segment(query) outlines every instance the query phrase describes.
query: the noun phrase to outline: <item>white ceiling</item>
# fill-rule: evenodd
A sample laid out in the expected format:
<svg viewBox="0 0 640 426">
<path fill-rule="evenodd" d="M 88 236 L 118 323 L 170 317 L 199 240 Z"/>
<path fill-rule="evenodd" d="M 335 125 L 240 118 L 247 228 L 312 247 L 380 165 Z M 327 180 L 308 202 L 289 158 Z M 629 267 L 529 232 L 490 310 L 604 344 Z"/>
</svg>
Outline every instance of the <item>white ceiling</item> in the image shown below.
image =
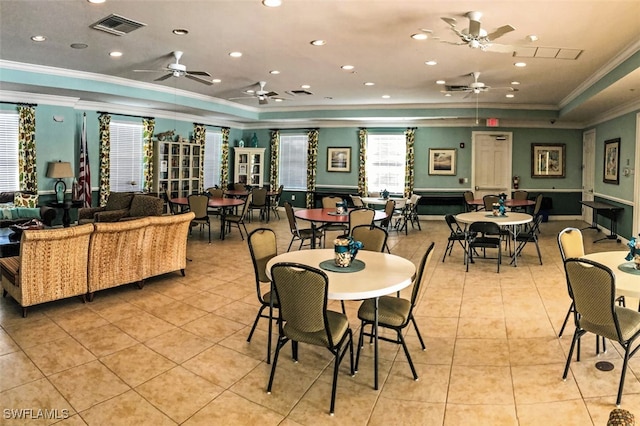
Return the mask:
<svg viewBox="0 0 640 426">
<path fill-rule="evenodd" d="M 242 92 L 264 79 L 266 87 L 288 100 L 261 105 L 253 98 L 229 101 L 237 105 L 247 105 L 250 111 L 307 111 L 306 117 L 322 118 L 326 113 L 308 111 L 351 110 L 410 108 L 424 109 L 420 116 L 427 119 L 436 108 L 475 108 L 476 97 L 458 93 L 446 98 L 435 81 L 442 78 L 449 84 L 471 84 L 473 71 L 480 71 L 480 81 L 495 87 L 507 87 L 515 80 L 521 82 L 514 98 L 507 99 L 505 90 L 491 90 L 478 95 L 480 106 L 524 110 L 548 110 L 551 118 L 616 65 L 640 49 L 640 0 L 501 1 L 351 0 L 284 0 L 281 8 L 265 8 L 259 0 L 136 0 L 109 0 L 96 6 L 83 0 L 0 0 L 0 60 L 41 65 L 124 78 L 193 92 L 226 101 L 246 95 Z M 525 68 L 515 68 L 513 54 L 489 52 L 443 42 L 460 40 L 440 17 L 456 17 L 460 30 L 467 27 L 466 11 L 482 11 L 482 28 L 490 32 L 507 23 L 516 29 L 495 41 L 506 45 L 551 47 L 584 50 L 577 60 L 529 58 Z M 639 101 L 640 71 L 636 68 L 603 91 L 594 93 L 557 120 L 584 124 L 617 107 Z M 153 81 L 164 74 L 132 72 L 136 69 L 161 69 L 171 62 L 173 50 L 185 51 L 181 61 L 190 70 L 204 70 L 222 82 L 209 86 L 184 78 L 170 78 L 161 82 Z M 46 83 L 28 86 L 3 81 L 0 70 L 0 89 L 74 96 L 93 102 L 107 101 L 137 106 L 141 102 L 121 96 L 48 88 Z M 92 29 L 88 26 L 112 13 L 147 24 L 142 28 L 121 37 Z M 305 84 L 310 85 L 311 96 L 292 96 L 287 93 Z M 424 28 L 432 31 L 430 38 L 420 42 L 409 37 Z M 191 107 L 175 107 L 188 114 L 212 115 Z M 186 28 L 190 34 L 181 37 L 171 33 L 174 28 Z M 46 42 L 34 43 L 29 37 L 39 34 L 47 37 Z M 123 56 L 115 60 L 108 55 L 111 50 L 122 50 Z M 328 41 L 319 48 L 309 43 L 316 38 Z M 87 49 L 71 49 L 71 43 L 86 43 Z M 234 60 L 227 53 L 240 50 L 243 56 Z M 352 72 L 340 69 L 346 63 L 355 67 Z M 539 41 L 529 42 L 526 36 L 536 35 Z M 428 59 L 439 62 L 434 66 L 424 65 Z M 271 69 L 280 71 L 280 75 L 270 75 Z"/>
</svg>

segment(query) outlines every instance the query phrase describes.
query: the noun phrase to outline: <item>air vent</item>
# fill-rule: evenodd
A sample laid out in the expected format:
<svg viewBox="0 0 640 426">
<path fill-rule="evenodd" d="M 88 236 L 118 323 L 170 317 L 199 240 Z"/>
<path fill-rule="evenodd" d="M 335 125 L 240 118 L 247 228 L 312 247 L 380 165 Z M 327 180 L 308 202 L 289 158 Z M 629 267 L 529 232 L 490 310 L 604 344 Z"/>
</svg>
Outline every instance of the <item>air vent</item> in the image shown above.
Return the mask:
<svg viewBox="0 0 640 426">
<path fill-rule="evenodd" d="M 127 34 L 146 25 L 146 24 L 129 19 L 116 14 L 112 14 L 89 26 L 92 28 L 112 34 L 120 36 Z"/>
<path fill-rule="evenodd" d="M 446 87 L 445 85 L 446 91 L 464 91 L 469 90 L 469 86 L 465 85 L 447 85 Z"/>
<path fill-rule="evenodd" d="M 569 60 L 577 60 L 583 52 L 583 50 L 577 49 L 572 49 L 548 47 L 518 47 L 513 53 L 513 57 L 528 58 L 562 59 Z"/>
<path fill-rule="evenodd" d="M 299 96 L 312 95 L 314 94 L 310 92 L 305 90 L 291 90 L 293 91 L 288 91 L 287 93 L 294 96 Z"/>
</svg>

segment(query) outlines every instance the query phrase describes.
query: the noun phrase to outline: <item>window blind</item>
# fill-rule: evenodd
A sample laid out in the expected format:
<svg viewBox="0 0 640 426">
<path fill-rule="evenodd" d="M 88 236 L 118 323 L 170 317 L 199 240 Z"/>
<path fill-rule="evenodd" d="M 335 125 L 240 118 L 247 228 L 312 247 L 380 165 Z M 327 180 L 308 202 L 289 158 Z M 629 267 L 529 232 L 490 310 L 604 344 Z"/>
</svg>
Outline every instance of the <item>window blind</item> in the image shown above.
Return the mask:
<svg viewBox="0 0 640 426">
<path fill-rule="evenodd" d="M 16 113 L 0 113 L 0 191 L 19 191 L 18 154 L 18 143 L 19 115 Z"/>
<path fill-rule="evenodd" d="M 222 132 L 211 132 L 207 130 L 205 138 L 204 165 L 204 188 L 208 188 L 220 185 L 221 153 L 222 151 Z"/>
<path fill-rule="evenodd" d="M 399 135 L 369 134 L 367 137 L 367 151 L 366 168 L 367 186 L 370 191 L 381 191 L 385 189 L 392 193 L 403 193 L 405 176 L 406 148 L 405 136 L 403 134 Z"/>
<path fill-rule="evenodd" d="M 110 191 L 143 191 L 143 128 L 142 124 L 119 122 L 110 122 Z"/>
<path fill-rule="evenodd" d="M 306 190 L 307 186 L 307 157 L 308 137 L 305 133 L 304 135 L 280 135 L 279 176 L 279 183 L 289 190 Z"/>
</svg>

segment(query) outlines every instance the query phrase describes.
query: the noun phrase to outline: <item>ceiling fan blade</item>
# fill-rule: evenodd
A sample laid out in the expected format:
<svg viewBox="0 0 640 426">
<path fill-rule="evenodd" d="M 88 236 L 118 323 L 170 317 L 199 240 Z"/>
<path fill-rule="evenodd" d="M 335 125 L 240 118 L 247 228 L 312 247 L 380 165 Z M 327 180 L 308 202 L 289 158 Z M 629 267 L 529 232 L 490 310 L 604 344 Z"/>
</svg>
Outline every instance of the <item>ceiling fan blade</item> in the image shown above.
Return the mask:
<svg viewBox="0 0 640 426">
<path fill-rule="evenodd" d="M 269 97 L 278 96 L 278 93 L 272 91 L 270 92 L 266 93 L 262 96 Z"/>
<path fill-rule="evenodd" d="M 169 73 L 154 80 L 155 81 L 162 81 L 166 80 L 171 77 L 172 77 L 173 74 L 171 73 Z"/>
<path fill-rule="evenodd" d="M 236 97 L 228 98 L 228 100 L 234 100 L 249 99 L 253 99 L 256 97 L 252 96 L 246 96 L 244 97 Z"/>
<path fill-rule="evenodd" d="M 188 73 L 184 76 L 187 78 L 201 83 L 209 85 L 213 85 L 213 82 L 196 76 L 192 75 L 189 73 Z"/>
<path fill-rule="evenodd" d="M 201 76 L 211 77 L 211 74 L 205 71 L 187 71 L 186 74 Z"/>
<path fill-rule="evenodd" d="M 494 40 L 504 35 L 505 34 L 515 30 L 515 28 L 510 25 L 505 25 L 500 27 L 493 32 L 487 35 L 486 38 L 490 40 Z"/>
<path fill-rule="evenodd" d="M 476 20 L 470 19 L 469 22 L 469 35 L 473 36 L 475 38 L 479 37 L 481 27 L 481 23 L 480 22 Z"/>
<path fill-rule="evenodd" d="M 452 27 L 455 28 L 456 24 L 456 20 L 455 18 L 441 17 L 442 20 Z"/>
</svg>

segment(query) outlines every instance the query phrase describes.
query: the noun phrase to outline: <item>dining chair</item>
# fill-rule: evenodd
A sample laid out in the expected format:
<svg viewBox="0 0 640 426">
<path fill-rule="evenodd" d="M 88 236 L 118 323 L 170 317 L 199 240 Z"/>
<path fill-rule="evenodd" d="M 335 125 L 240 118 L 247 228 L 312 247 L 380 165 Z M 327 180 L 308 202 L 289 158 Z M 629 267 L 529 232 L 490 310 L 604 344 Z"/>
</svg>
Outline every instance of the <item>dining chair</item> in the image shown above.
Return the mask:
<svg viewBox="0 0 640 426">
<path fill-rule="evenodd" d="M 529 195 L 528 191 L 524 190 L 517 190 L 515 191 L 514 191 L 512 199 L 515 201 L 523 201 L 527 200 Z M 512 207 L 511 210 L 514 211 L 526 212 L 526 207 Z"/>
<path fill-rule="evenodd" d="M 484 195 L 483 198 L 483 202 L 484 210 L 490 213 L 493 209 L 493 204 L 498 203 L 499 203 L 500 196 L 491 194 L 489 195 Z"/>
<path fill-rule="evenodd" d="M 195 218 L 191 220 L 192 227 L 195 226 L 200 225 L 201 232 L 205 225 L 208 229 L 208 239 L 211 244 L 211 233 L 210 222 L 208 212 L 208 202 L 209 198 L 205 195 L 197 194 L 188 195 L 189 210 L 195 214 Z M 190 232 L 191 234 L 191 227 Z"/>
<path fill-rule="evenodd" d="M 275 320 L 273 313 L 273 308 L 278 309 L 278 302 L 271 288 L 271 281 L 268 277 L 266 271 L 266 266 L 269 260 L 277 255 L 277 241 L 275 231 L 265 228 L 259 228 L 252 231 L 247 238 L 255 276 L 257 297 L 260 307 L 246 342 L 250 342 L 260 318 L 264 318 L 269 319 L 267 343 L 267 364 L 270 364 L 271 354 L 272 334 L 273 320 Z M 262 286 L 269 284 L 269 291 L 263 293 Z M 268 316 L 263 313 L 265 309 L 268 309 Z"/>
<path fill-rule="evenodd" d="M 168 207 L 168 213 L 172 215 L 178 214 L 179 213 L 177 207 L 171 200 L 171 195 L 169 191 L 170 190 L 165 190 L 165 199 L 167 203 Z"/>
<path fill-rule="evenodd" d="M 533 225 L 529 229 L 524 231 L 517 234 L 515 238 L 514 245 L 517 244 L 514 250 L 514 254 L 511 263 L 514 263 L 516 257 L 520 255 L 527 243 L 533 243 L 535 244 L 540 263 L 542 265 L 542 261 L 540 249 L 538 243 L 538 230 L 539 226 L 542 221 L 543 217 L 540 215 L 533 219 Z"/>
<path fill-rule="evenodd" d="M 405 214 L 408 216 L 405 220 L 405 226 L 407 222 L 411 223 L 413 230 L 417 226 L 418 230 L 421 230 L 421 227 L 419 219 L 418 210 L 418 206 L 422 196 L 418 194 L 413 193 L 410 197 L 407 203 L 407 207 L 405 210 Z"/>
<path fill-rule="evenodd" d="M 220 188 L 212 187 L 211 188 L 207 188 L 206 191 L 212 199 L 213 198 L 223 198 L 224 196 L 224 190 Z"/>
<path fill-rule="evenodd" d="M 633 348 L 634 341 L 640 336 L 640 312 L 616 305 L 616 294 L 615 277 L 611 269 L 599 263 L 584 259 L 570 258 L 564 261 L 564 265 L 571 296 L 575 306 L 574 318 L 575 328 L 563 375 L 565 381 L 567 377 L 574 349 L 577 345 L 576 361 L 580 362 L 580 338 L 588 332 L 617 342 L 624 349 L 623 362 L 616 402 L 618 408 L 621 402 L 626 372 L 629 360 L 640 348 L 640 343 Z"/>
<path fill-rule="evenodd" d="M 256 188 L 251 191 L 252 196 L 252 200 L 249 207 L 249 212 L 250 222 L 253 218 L 253 210 L 259 210 L 259 219 L 263 220 L 262 219 L 266 220 L 267 212 L 267 192 L 268 192 L 266 188 Z"/>
<path fill-rule="evenodd" d="M 444 262 L 448 252 L 449 257 L 456 242 L 463 248 L 463 254 L 466 250 L 464 244 L 467 238 L 465 233 L 456 220 L 454 215 L 450 214 L 445 215 L 445 220 L 450 230 L 450 234 L 447 241 L 447 245 L 445 249 L 443 257 L 442 262 Z"/>
<path fill-rule="evenodd" d="M 359 208 L 365 207 L 361 197 L 358 195 L 354 195 L 350 194 L 350 197 L 354 206 L 354 207 Z"/>
<path fill-rule="evenodd" d="M 393 215 L 393 213 L 395 209 L 395 201 L 390 199 L 386 201 L 384 206 L 385 218 L 380 222 L 380 226 L 389 231 L 392 225 Z"/>
<path fill-rule="evenodd" d="M 346 315 L 327 309 L 328 284 L 328 277 L 322 270 L 305 265 L 294 263 L 277 263 L 271 267 L 271 275 L 276 297 L 280 304 L 278 325 L 279 335 L 266 393 L 271 393 L 280 352 L 283 346 L 291 339 L 293 360 L 298 363 L 298 344 L 303 343 L 327 348 L 334 355 L 333 379 L 329 414 L 334 415 L 338 375 L 340 363 L 348 351 L 350 356 L 350 374 L 354 376 L 353 335 Z"/>
<path fill-rule="evenodd" d="M 480 208 L 478 206 L 471 204 L 474 199 L 475 199 L 474 193 L 471 191 L 465 191 L 463 194 L 464 203 L 465 207 L 465 212 L 476 211 Z"/>
<path fill-rule="evenodd" d="M 349 219 L 348 232 L 350 236 L 352 231 L 356 226 L 365 225 L 372 226 L 375 213 L 374 209 L 364 208 L 359 208 L 349 211 Z"/>
<path fill-rule="evenodd" d="M 345 234 L 349 233 L 349 228 L 347 224 L 336 224 L 328 223 L 323 225 L 318 228 L 323 232 L 323 240 L 327 241 L 326 240 L 326 231 L 334 231 L 341 232 Z M 322 198 L 322 208 L 336 210 L 336 203 L 344 201 L 341 197 L 331 196 L 326 196 Z"/>
<path fill-rule="evenodd" d="M 298 249 L 302 248 L 305 240 L 309 240 L 308 246 L 311 246 L 311 242 L 314 237 L 313 229 L 309 228 L 304 228 L 302 229 L 298 228 L 297 223 L 292 206 L 288 201 L 284 203 L 285 212 L 287 216 L 292 237 L 288 247 L 287 252 L 289 252 L 294 241 L 298 240 L 300 241 L 300 245 Z M 318 241 L 318 247 L 322 241 L 322 234 L 320 231 L 316 233 L 315 237 Z"/>
<path fill-rule="evenodd" d="M 493 209 L 493 204 L 499 203 L 500 196 L 496 195 L 485 195 L 483 198 L 484 210 L 490 213 Z M 505 250 L 507 249 L 511 252 L 511 234 L 508 229 L 503 229 L 498 226 L 499 233 L 495 235 L 499 235 L 501 239 L 505 242 Z"/>
<path fill-rule="evenodd" d="M 473 258 L 473 254 L 476 249 L 482 248 L 484 253 L 483 258 L 488 259 L 497 259 L 497 271 L 499 274 L 502 253 L 501 250 L 501 242 L 500 237 L 495 237 L 492 235 L 499 235 L 500 231 L 500 226 L 493 222 L 481 221 L 470 223 L 467 234 L 465 255 L 466 265 L 466 271 L 468 272 L 469 268 L 469 264 L 474 262 Z M 486 249 L 488 248 L 497 249 L 497 257 L 486 258 Z"/>
<path fill-rule="evenodd" d="M 367 225 L 358 225 L 352 229 L 351 234 L 354 240 L 359 241 L 363 243 L 363 250 L 383 252 L 385 248 L 388 235 L 387 231 L 382 227 Z"/>
<path fill-rule="evenodd" d="M 248 233 L 245 223 L 245 219 L 248 213 L 249 207 L 251 203 L 252 199 L 252 194 L 250 193 L 245 200 L 240 213 L 238 214 L 231 214 L 225 216 L 225 223 L 221 226 L 228 226 L 230 233 L 231 224 L 238 228 L 242 240 L 245 240 L 240 226 L 244 227 L 245 234 L 249 234 Z"/>
<path fill-rule="evenodd" d="M 275 195 L 271 196 L 270 205 L 271 210 L 275 216 L 277 216 L 278 220 L 280 220 L 279 211 L 279 206 L 284 187 L 284 185 L 280 185 Z"/>
<path fill-rule="evenodd" d="M 425 271 L 430 263 L 433 254 L 434 242 L 432 242 L 427 249 L 422 258 L 413 283 L 410 299 L 392 296 L 383 296 L 378 299 L 378 328 L 387 328 L 396 331 L 396 338 L 392 339 L 381 335 L 378 331 L 378 339 L 401 345 L 403 349 L 413 375 L 414 381 L 419 379 L 403 336 L 403 330 L 412 322 L 423 351 L 426 348 L 413 314 L 413 310 L 418 300 Z M 359 358 L 364 336 L 373 337 L 374 326 L 376 315 L 376 299 L 366 299 L 361 305 L 358 311 L 358 317 L 361 321 L 361 325 L 357 349 L 355 370 L 358 371 Z M 364 331 L 367 325 L 371 325 L 371 332 Z"/>
<path fill-rule="evenodd" d="M 392 212 L 392 216 L 391 220 L 392 224 L 392 228 L 398 232 L 405 230 L 405 236 L 408 233 L 406 225 L 407 216 L 406 212 L 407 206 L 407 200 L 403 198 L 394 200 L 394 208 Z"/>
<path fill-rule="evenodd" d="M 233 189 L 236 191 L 245 191 L 247 190 L 247 186 L 245 184 L 241 183 L 234 183 L 233 185 Z"/>
</svg>

